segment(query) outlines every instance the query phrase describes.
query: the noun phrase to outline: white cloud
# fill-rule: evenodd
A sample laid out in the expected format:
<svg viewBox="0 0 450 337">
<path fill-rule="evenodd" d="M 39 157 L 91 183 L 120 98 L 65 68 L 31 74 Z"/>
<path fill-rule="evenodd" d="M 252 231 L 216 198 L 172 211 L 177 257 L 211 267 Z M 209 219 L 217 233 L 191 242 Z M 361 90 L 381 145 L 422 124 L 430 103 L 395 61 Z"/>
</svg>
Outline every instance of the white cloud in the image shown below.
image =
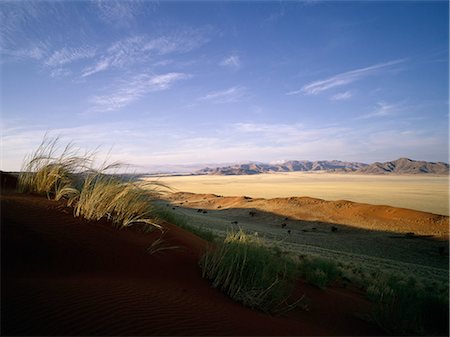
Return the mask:
<svg viewBox="0 0 450 337">
<path fill-rule="evenodd" d="M 71 75 L 73 73 L 69 70 L 64 68 L 55 68 L 57 69 L 52 69 L 50 72 L 50 77 L 55 78 L 63 78 Z"/>
<path fill-rule="evenodd" d="M 88 48 L 84 47 L 78 48 L 66 48 L 66 47 L 59 50 L 53 52 L 49 58 L 45 61 L 45 65 L 51 67 L 59 67 L 73 62 L 78 60 L 87 58 L 91 58 L 95 56 L 95 50 Z"/>
<path fill-rule="evenodd" d="M 381 101 L 383 102 L 378 102 L 376 108 L 371 112 L 361 116 L 357 118 L 360 119 L 366 119 L 371 118 L 384 117 L 392 115 L 404 109 L 403 103 L 389 104 L 385 102 Z"/>
<path fill-rule="evenodd" d="M 146 74 L 141 74 L 134 77 L 129 80 L 125 81 L 109 95 L 101 95 L 93 96 L 90 101 L 92 105 L 89 111 L 92 112 L 106 112 L 119 110 L 121 108 L 130 104 L 145 95 L 151 92 L 168 89 L 174 82 L 191 77 L 190 75 L 183 73 L 173 73 L 169 73 L 160 75 Z"/>
<path fill-rule="evenodd" d="M 197 99 L 200 101 L 208 101 L 219 104 L 224 103 L 230 103 L 239 101 L 243 99 L 246 89 L 239 86 L 235 86 L 228 89 L 220 91 L 211 92 Z"/>
<path fill-rule="evenodd" d="M 404 62 L 406 60 L 395 60 L 388 62 L 377 64 L 371 66 L 350 71 L 338 74 L 324 80 L 315 81 L 308 84 L 304 86 L 299 90 L 291 91 L 285 94 L 290 95 L 301 94 L 312 95 L 316 95 L 322 92 L 333 88 L 342 86 L 347 85 L 370 75 L 372 75 L 383 69 L 387 68 L 400 63 Z"/>
<path fill-rule="evenodd" d="M 20 61 L 25 59 L 40 60 L 44 57 L 47 52 L 47 45 L 39 43 L 31 45 L 26 48 L 12 49 L 4 48 L 0 48 L 2 57 L 14 61 Z"/>
<path fill-rule="evenodd" d="M 146 7 L 141 6 L 142 2 L 138 1 L 130 1 L 108 0 L 100 0 L 96 1 L 97 11 L 99 18 L 104 22 L 111 25 L 119 27 L 127 27 L 131 25 L 135 20 L 138 15 L 141 14 L 153 4 L 148 1 Z"/>
<path fill-rule="evenodd" d="M 350 99 L 353 95 L 351 91 L 345 91 L 347 92 L 338 93 L 330 97 L 330 100 L 335 101 L 345 100 Z"/>
<path fill-rule="evenodd" d="M 85 68 L 81 76 L 84 77 L 89 76 L 96 73 L 107 69 L 110 65 L 110 61 L 107 59 L 100 59 L 95 65 Z"/>
<path fill-rule="evenodd" d="M 120 68 L 139 63 L 143 63 L 153 58 L 173 53 L 185 53 L 201 46 L 209 41 L 208 34 L 208 28 L 204 29 L 187 29 L 183 31 L 152 38 L 145 36 L 133 36 L 119 40 L 110 45 L 100 56 L 98 60 L 94 64 L 83 69 L 82 77 L 86 77 L 113 67 Z"/>
<path fill-rule="evenodd" d="M 241 63 L 240 58 L 238 55 L 234 54 L 223 59 L 220 63 L 221 67 L 222 66 L 228 67 L 233 69 L 237 69 L 241 67 Z"/>
<path fill-rule="evenodd" d="M 62 146 L 71 140 L 83 150 L 92 150 L 101 145 L 99 152 L 100 158 L 107 156 L 108 150 L 113 146 L 109 159 L 116 160 L 137 166 L 148 167 L 149 163 L 153 165 L 248 161 L 253 160 L 267 162 L 284 159 L 300 159 L 317 160 L 336 159 L 368 162 L 389 160 L 403 156 L 426 160 L 437 161 L 446 160 L 448 151 L 448 137 L 420 129 L 395 127 L 379 129 L 369 125 L 356 128 L 337 126 L 316 127 L 296 124 L 241 123 L 202 128 L 196 131 L 180 125 L 173 125 L 169 131 L 158 120 L 130 120 L 123 122 L 105 122 L 53 129 L 51 135 L 60 135 Z M 38 146 L 48 126 L 38 125 L 23 127 L 23 121 L 18 120 L 12 123 L 0 120 L 2 131 L 2 158 L 0 170 L 19 170 L 25 155 Z M 159 84 L 168 82 L 162 78 L 154 81 Z"/>
</svg>

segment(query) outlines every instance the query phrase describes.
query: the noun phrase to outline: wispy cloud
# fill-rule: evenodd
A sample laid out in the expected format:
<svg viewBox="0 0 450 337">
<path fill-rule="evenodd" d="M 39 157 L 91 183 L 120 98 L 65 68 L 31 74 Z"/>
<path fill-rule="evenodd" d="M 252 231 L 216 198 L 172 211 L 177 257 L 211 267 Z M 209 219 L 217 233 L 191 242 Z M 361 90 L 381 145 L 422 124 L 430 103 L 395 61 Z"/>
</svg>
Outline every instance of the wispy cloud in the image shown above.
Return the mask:
<svg viewBox="0 0 450 337">
<path fill-rule="evenodd" d="M 308 128 L 302 124 L 298 123 L 292 124 L 287 124 L 279 123 L 275 124 L 255 123 L 237 123 L 232 126 L 237 133 L 251 135 L 272 144 L 285 144 L 285 145 L 316 141 L 326 138 L 338 137 L 350 130 L 349 128 L 337 126 L 331 126 L 319 128 Z"/>
<path fill-rule="evenodd" d="M 29 46 L 17 49 L 0 48 L 2 57 L 12 61 L 20 61 L 28 59 L 37 60 L 42 60 L 47 53 L 48 48 L 45 44 L 41 43 L 37 43 Z"/>
<path fill-rule="evenodd" d="M 184 73 L 175 73 L 173 72 L 159 75 L 147 74 L 141 74 L 136 76 L 125 82 L 119 87 L 114 90 L 112 94 L 106 95 L 99 95 L 92 97 L 90 101 L 92 105 L 89 111 L 92 112 L 109 112 L 118 110 L 128 105 L 151 92 L 169 89 L 173 83 L 191 76 Z"/>
<path fill-rule="evenodd" d="M 140 1 L 132 1 L 106 0 L 100 0 L 95 3 L 97 8 L 97 12 L 100 19 L 104 22 L 111 25 L 119 27 L 128 27 L 131 23 L 135 21 L 136 17 L 149 7 L 141 6 L 142 2 Z"/>
<path fill-rule="evenodd" d="M 243 87 L 235 86 L 225 90 L 211 92 L 197 99 L 200 101 L 208 101 L 219 104 L 224 103 L 230 103 L 239 101 L 243 99 L 245 94 L 246 89 Z"/>
<path fill-rule="evenodd" d="M 134 36 L 119 40 L 110 45 L 100 56 L 98 60 L 93 64 L 83 69 L 82 77 L 86 77 L 111 68 L 119 68 L 138 63 L 142 63 L 146 62 L 152 58 L 173 53 L 185 53 L 197 48 L 209 41 L 208 34 L 209 28 L 203 29 L 187 29 L 182 32 L 178 32 L 154 38 L 142 35 Z"/>
<path fill-rule="evenodd" d="M 361 68 L 346 72 L 338 74 L 329 78 L 322 80 L 312 82 L 304 86 L 300 89 L 286 93 L 288 95 L 302 94 L 311 95 L 316 95 L 324 91 L 328 90 L 332 88 L 338 87 L 350 84 L 363 78 L 376 73 L 381 70 L 406 61 L 403 59 L 399 60 L 395 60 L 383 63 L 376 64 L 368 67 Z"/>
<path fill-rule="evenodd" d="M 364 119 L 382 117 L 390 116 L 398 112 L 404 108 L 403 103 L 389 104 L 385 102 L 381 101 L 382 102 L 378 102 L 376 108 L 371 112 L 361 116 L 357 118 L 360 119 Z"/>
<path fill-rule="evenodd" d="M 57 69 L 52 69 L 49 74 L 51 78 L 63 78 L 71 75 L 72 73 L 69 69 L 63 68 L 55 68 Z"/>
<path fill-rule="evenodd" d="M 350 99 L 353 95 L 354 94 L 350 91 L 344 91 L 346 92 L 338 93 L 330 97 L 330 100 L 335 101 L 346 100 Z"/>
<path fill-rule="evenodd" d="M 50 56 L 45 62 L 45 65 L 51 67 L 59 67 L 73 62 L 82 59 L 91 58 L 95 56 L 95 50 L 91 48 L 84 47 L 78 48 L 69 48 L 65 47 L 61 49 L 53 52 Z"/>
<path fill-rule="evenodd" d="M 84 69 L 82 74 L 81 77 L 86 77 L 102 71 L 107 69 L 110 65 L 110 60 L 106 58 L 102 58 L 95 64 Z"/>
<path fill-rule="evenodd" d="M 239 55 L 235 54 L 233 54 L 223 59 L 219 64 L 222 66 L 234 69 L 237 69 L 241 67 L 241 61 Z"/>
</svg>

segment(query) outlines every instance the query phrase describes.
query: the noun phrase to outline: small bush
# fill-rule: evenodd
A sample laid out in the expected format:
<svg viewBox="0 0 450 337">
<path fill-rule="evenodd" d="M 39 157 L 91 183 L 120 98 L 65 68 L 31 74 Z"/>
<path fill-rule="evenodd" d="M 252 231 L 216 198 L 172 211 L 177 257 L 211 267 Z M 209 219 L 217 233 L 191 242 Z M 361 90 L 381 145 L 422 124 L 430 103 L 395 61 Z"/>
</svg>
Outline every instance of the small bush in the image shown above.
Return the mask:
<svg viewBox="0 0 450 337">
<path fill-rule="evenodd" d="M 332 261 L 320 258 L 307 257 L 302 259 L 299 264 L 300 276 L 308 282 L 317 286 L 321 288 L 325 288 L 328 284 L 337 279 L 340 275 L 340 271 L 337 265 Z"/>
<path fill-rule="evenodd" d="M 259 238 L 245 234 L 242 230 L 229 233 L 223 242 L 215 249 L 207 252 L 200 261 L 203 277 L 207 278 L 212 281 L 213 287 L 218 288 L 235 300 L 249 307 L 268 312 L 277 312 L 292 308 L 288 303 L 297 273 L 297 269 L 293 260 L 283 257 L 276 257 L 271 250 L 263 246 Z"/>
</svg>

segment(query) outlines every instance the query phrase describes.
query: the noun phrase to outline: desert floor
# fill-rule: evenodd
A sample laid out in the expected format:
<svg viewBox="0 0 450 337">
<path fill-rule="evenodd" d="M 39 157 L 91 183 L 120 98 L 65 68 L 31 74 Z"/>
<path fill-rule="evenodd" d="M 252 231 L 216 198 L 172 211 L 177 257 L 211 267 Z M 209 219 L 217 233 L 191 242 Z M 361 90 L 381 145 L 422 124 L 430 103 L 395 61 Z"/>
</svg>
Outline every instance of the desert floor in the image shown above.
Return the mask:
<svg viewBox="0 0 450 337">
<path fill-rule="evenodd" d="M 243 307 L 212 287 L 209 282 L 201 277 L 198 260 L 208 244 L 194 235 L 167 223 L 164 245 L 179 247 L 150 254 L 146 250 L 160 235 L 158 230 L 146 234 L 136 230 L 117 230 L 105 221 L 89 222 L 73 217 L 73 211 L 60 203 L 48 200 L 43 197 L 1 192 L 1 215 L 2 335 L 220 335 L 379 335 L 384 333 L 366 319 L 371 311 L 371 305 L 362 294 L 336 285 L 323 291 L 299 281 L 297 295 L 306 294 L 309 310 L 297 309 L 282 316 L 272 316 Z"/>
<path fill-rule="evenodd" d="M 176 191 L 199 193 L 207 194 L 212 193 L 227 196 L 249 196 L 255 198 L 266 198 L 306 196 L 328 200 L 348 200 L 358 202 L 381 205 L 387 205 L 414 209 L 437 214 L 449 215 L 449 178 L 444 176 L 392 175 L 369 175 L 293 172 L 289 173 L 266 174 L 239 176 L 217 176 L 213 175 L 191 176 L 175 176 L 157 178 L 161 182 L 166 183 Z M 152 176 L 149 180 L 155 180 Z"/>
<path fill-rule="evenodd" d="M 448 287 L 448 253 L 449 217 L 408 209 L 343 201 L 329 201 L 306 197 L 297 197 L 266 199 L 260 198 L 219 196 L 214 194 L 198 194 L 178 192 L 166 194 L 156 205 L 172 212 L 192 226 L 209 230 L 222 237 L 229 231 L 241 229 L 254 234 L 265 240 L 268 246 L 275 246 L 294 254 L 304 254 L 330 258 L 342 264 L 349 273 L 348 277 L 360 283 L 364 283 L 380 272 L 400 273 L 406 277 L 410 275 L 426 283 L 433 282 L 445 291 Z"/>
</svg>

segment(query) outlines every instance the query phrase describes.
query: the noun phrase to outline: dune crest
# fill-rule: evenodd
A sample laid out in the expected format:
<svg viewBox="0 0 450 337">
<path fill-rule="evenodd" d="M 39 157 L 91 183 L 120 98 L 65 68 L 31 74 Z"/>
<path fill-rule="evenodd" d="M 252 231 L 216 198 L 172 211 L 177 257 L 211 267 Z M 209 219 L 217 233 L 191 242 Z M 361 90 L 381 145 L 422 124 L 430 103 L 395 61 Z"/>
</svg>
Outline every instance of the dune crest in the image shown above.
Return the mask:
<svg viewBox="0 0 450 337">
<path fill-rule="evenodd" d="M 317 221 L 339 224 L 344 224 L 358 228 L 399 233 L 408 233 L 413 232 L 419 235 L 430 235 L 444 238 L 448 238 L 449 232 L 449 217 L 442 215 L 402 208 L 382 205 L 374 205 L 354 202 L 345 200 L 331 201 L 308 197 L 293 197 L 268 199 L 243 197 L 224 197 L 211 194 L 197 194 L 185 192 L 179 192 L 166 195 L 166 199 L 175 202 L 183 202 L 183 206 L 215 209 L 238 208 L 253 208 L 291 218 L 296 220 Z"/>
</svg>

